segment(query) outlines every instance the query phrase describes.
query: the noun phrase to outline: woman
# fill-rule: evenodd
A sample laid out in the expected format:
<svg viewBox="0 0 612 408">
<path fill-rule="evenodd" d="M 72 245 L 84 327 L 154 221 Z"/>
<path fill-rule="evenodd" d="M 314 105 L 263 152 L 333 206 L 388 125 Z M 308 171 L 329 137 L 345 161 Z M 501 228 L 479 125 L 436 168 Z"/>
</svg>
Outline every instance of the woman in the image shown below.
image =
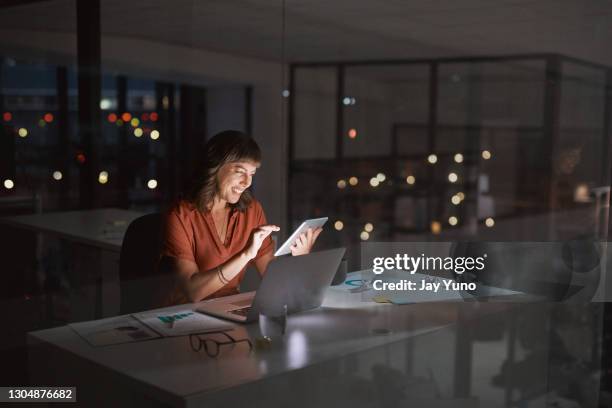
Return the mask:
<svg viewBox="0 0 612 408">
<path fill-rule="evenodd" d="M 253 264 L 262 276 L 273 257 L 273 244 L 270 234 L 279 230 L 279 226 L 268 224 L 263 210 L 259 202 L 255 200 L 248 189 L 261 162 L 261 152 L 255 141 L 243 133 L 236 131 L 225 131 L 216 135 L 206 143 L 199 167 L 185 198 L 173 207 L 168 213 L 162 246 L 162 263 L 175 275 L 177 284 L 167 303 L 177 304 L 236 294 L 248 264 Z M 292 247 L 292 255 L 301 255 L 309 253 L 320 232 L 320 228 L 302 235 Z"/>
</svg>

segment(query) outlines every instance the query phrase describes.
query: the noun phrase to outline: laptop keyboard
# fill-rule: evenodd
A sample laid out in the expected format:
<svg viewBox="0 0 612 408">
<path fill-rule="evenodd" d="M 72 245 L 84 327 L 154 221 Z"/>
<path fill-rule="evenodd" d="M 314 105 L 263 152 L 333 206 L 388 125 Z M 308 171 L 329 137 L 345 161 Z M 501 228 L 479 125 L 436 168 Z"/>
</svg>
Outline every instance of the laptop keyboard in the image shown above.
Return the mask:
<svg viewBox="0 0 612 408">
<path fill-rule="evenodd" d="M 246 317 L 251 308 L 249 305 L 248 307 L 246 307 L 229 311 L 229 313 L 235 314 L 239 316 L 243 316 Z"/>
</svg>

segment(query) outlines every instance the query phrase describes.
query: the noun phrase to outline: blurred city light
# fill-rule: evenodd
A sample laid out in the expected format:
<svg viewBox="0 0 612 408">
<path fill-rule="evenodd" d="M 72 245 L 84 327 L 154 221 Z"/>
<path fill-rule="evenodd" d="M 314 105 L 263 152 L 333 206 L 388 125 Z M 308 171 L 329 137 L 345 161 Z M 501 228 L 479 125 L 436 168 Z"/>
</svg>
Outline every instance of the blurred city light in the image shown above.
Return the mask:
<svg viewBox="0 0 612 408">
<path fill-rule="evenodd" d="M 108 182 L 109 176 L 108 172 L 106 171 L 101 171 L 98 176 L 98 182 L 101 184 L 105 184 Z"/>
</svg>

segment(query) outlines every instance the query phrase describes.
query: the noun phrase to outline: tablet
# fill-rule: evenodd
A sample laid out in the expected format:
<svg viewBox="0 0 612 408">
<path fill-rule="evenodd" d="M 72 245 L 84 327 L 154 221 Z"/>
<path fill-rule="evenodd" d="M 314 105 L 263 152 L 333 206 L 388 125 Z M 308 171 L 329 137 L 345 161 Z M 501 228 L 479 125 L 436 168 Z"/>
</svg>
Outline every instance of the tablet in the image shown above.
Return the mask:
<svg viewBox="0 0 612 408">
<path fill-rule="evenodd" d="M 274 254 L 274 256 L 279 256 L 289 254 L 291 253 L 290 247 L 294 244 L 296 240 L 301 234 L 306 232 L 309 228 L 314 229 L 321 227 L 328 221 L 328 217 L 322 217 L 324 218 L 311 219 L 304 221 L 292 234 L 278 249 Z"/>
</svg>

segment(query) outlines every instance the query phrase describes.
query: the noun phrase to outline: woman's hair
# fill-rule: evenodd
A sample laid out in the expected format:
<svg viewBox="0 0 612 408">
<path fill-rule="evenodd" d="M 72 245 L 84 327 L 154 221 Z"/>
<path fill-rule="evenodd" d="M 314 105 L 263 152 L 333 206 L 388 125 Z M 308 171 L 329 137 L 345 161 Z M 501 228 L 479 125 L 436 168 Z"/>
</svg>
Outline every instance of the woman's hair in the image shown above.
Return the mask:
<svg viewBox="0 0 612 408">
<path fill-rule="evenodd" d="M 224 164 L 229 163 L 243 161 L 261 162 L 261 151 L 254 139 L 242 132 L 234 130 L 228 130 L 218 133 L 206 142 L 198 159 L 193 177 L 187 189 L 185 198 L 192 203 L 201 211 L 208 211 L 209 207 L 218 191 L 217 176 L 220 169 Z M 230 206 L 240 211 L 244 211 L 253 199 L 248 189 L 241 194 L 239 201 Z"/>
</svg>

